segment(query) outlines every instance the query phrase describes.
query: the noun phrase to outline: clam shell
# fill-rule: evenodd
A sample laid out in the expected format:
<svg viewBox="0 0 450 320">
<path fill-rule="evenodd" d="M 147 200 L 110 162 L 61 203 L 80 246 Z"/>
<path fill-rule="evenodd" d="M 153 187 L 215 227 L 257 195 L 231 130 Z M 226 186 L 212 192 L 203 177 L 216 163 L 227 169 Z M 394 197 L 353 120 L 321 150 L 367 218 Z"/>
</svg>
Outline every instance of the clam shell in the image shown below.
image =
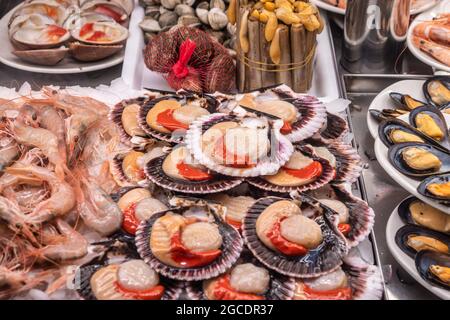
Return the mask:
<svg viewBox="0 0 450 320">
<path fill-rule="evenodd" d="M 398 129 L 415 135 L 419 137 L 427 143 L 440 147 L 447 148 L 447 150 L 450 146 L 450 142 L 447 136 L 442 142 L 434 139 L 423 133 L 415 128 L 404 121 L 399 119 L 389 119 L 384 121 L 379 125 L 378 129 L 378 133 L 381 140 L 388 148 L 395 144 L 390 137 L 390 132 L 395 129 Z"/>
<path fill-rule="evenodd" d="M 450 181 L 450 174 L 446 173 L 448 174 L 443 174 L 439 175 L 431 176 L 423 180 L 419 185 L 417 189 L 418 193 L 429 198 L 434 199 L 445 204 L 446 204 L 450 205 L 450 197 L 444 197 L 435 195 L 431 193 L 427 190 L 427 186 L 430 184 L 435 183 L 445 183 Z"/>
<path fill-rule="evenodd" d="M 409 116 L 409 120 L 412 125 L 417 128 L 418 127 L 416 121 L 418 114 L 426 114 L 432 117 L 433 119 L 440 128 L 444 135 L 444 140 L 440 143 L 446 147 L 448 147 L 450 143 L 449 140 L 449 132 L 447 126 L 446 121 L 443 115 L 437 108 L 428 106 L 423 106 L 415 109 L 410 112 Z"/>
<path fill-rule="evenodd" d="M 79 267 L 76 272 L 75 279 L 78 283 L 75 284 L 77 288 L 77 292 L 83 300 L 97 300 L 94 294 L 91 289 L 90 280 L 94 273 L 100 269 L 106 266 L 106 264 L 90 264 Z M 160 283 L 165 287 L 165 291 L 161 299 L 162 300 L 178 300 L 183 290 L 183 286 L 182 283 L 174 281 L 168 278 L 160 277 Z"/>
<path fill-rule="evenodd" d="M 17 8 L 12 15 L 9 24 L 16 18 L 19 16 L 23 16 L 29 14 L 36 13 L 48 16 L 48 7 L 52 7 L 55 11 L 51 18 L 57 23 L 55 24 L 61 25 L 71 11 L 61 5 L 57 1 L 51 0 L 36 0 L 32 2 L 24 3 Z"/>
<path fill-rule="evenodd" d="M 317 277 L 331 272 L 337 269 L 342 263 L 342 258 L 347 254 L 348 250 L 347 244 L 345 238 L 337 231 L 335 226 L 336 214 L 324 207 L 324 215 L 314 220 L 320 225 L 323 236 L 323 242 L 318 248 L 311 250 L 303 257 L 287 257 L 266 247 L 256 233 L 256 221 L 260 214 L 269 206 L 274 203 L 286 199 L 275 197 L 266 197 L 258 200 L 248 211 L 244 219 L 243 228 L 243 237 L 249 249 L 253 254 L 263 265 L 284 275 L 293 277 L 308 278 Z M 302 202 L 315 206 L 320 204 L 313 200 L 308 196 L 302 194 Z"/>
<path fill-rule="evenodd" d="M 205 194 L 221 192 L 231 189 L 241 184 L 242 180 L 237 178 L 222 176 L 224 175 L 217 175 L 213 180 L 200 182 L 179 181 L 172 178 L 165 174 L 162 169 L 162 165 L 165 157 L 159 157 L 148 162 L 145 168 L 145 172 L 148 179 L 155 184 L 159 186 L 173 191 L 191 194 Z"/>
<path fill-rule="evenodd" d="M 421 277 L 425 280 L 433 285 L 438 286 L 445 289 L 450 290 L 450 285 L 444 282 L 434 275 L 428 270 L 431 265 L 438 265 L 450 268 L 450 256 L 448 255 L 430 251 L 422 251 L 417 254 L 415 260 L 415 265 L 418 272 Z"/>
<path fill-rule="evenodd" d="M 417 253 L 413 248 L 409 247 L 406 243 L 409 235 L 421 235 L 433 238 L 438 240 L 446 244 L 450 247 L 450 237 L 441 233 L 437 232 L 424 228 L 414 225 L 405 225 L 398 230 L 395 236 L 395 241 L 398 247 L 406 254 L 410 257 L 414 259 L 414 258 Z"/>
<path fill-rule="evenodd" d="M 215 277 L 223 273 L 227 270 L 236 262 L 240 255 L 243 248 L 243 241 L 238 231 L 232 227 L 225 224 L 218 217 L 214 217 L 223 239 L 222 250 L 222 254 L 215 261 L 208 265 L 202 267 L 192 268 L 178 268 L 162 264 L 152 253 L 150 246 L 150 240 L 151 228 L 156 220 L 168 212 L 164 211 L 159 213 L 154 214 L 149 220 L 141 222 L 137 230 L 136 237 L 136 242 L 137 250 L 142 259 L 156 271 L 166 277 L 172 279 L 186 281 L 196 281 L 208 279 Z M 168 211 L 177 212 L 176 208 Z"/>
<path fill-rule="evenodd" d="M 213 30 L 220 30 L 226 27 L 226 26 L 228 22 L 228 18 L 226 14 L 219 8 L 213 7 L 208 13 L 208 20 L 209 24 Z"/>
<path fill-rule="evenodd" d="M 122 123 L 122 114 L 125 108 L 130 105 L 135 104 L 142 106 L 148 101 L 155 98 L 155 96 L 143 96 L 145 97 L 140 97 L 133 99 L 123 100 L 114 106 L 111 110 L 108 116 L 109 120 L 113 122 L 119 127 L 120 133 L 121 141 L 125 144 L 129 146 L 133 146 L 132 137 L 126 132 Z"/>
<path fill-rule="evenodd" d="M 246 169 L 229 167 L 218 164 L 203 152 L 202 147 L 202 136 L 204 132 L 215 124 L 226 121 L 232 121 L 238 119 L 237 116 L 220 113 L 215 113 L 198 119 L 191 123 L 190 127 L 186 134 L 185 141 L 188 148 L 198 162 L 211 170 L 225 175 L 239 177 L 253 177 L 263 175 L 267 175 L 276 173 L 278 169 L 288 161 L 294 150 L 292 144 L 276 130 L 271 130 L 274 135 L 271 142 L 279 147 L 276 153 L 269 158 L 265 159 L 256 165 L 255 167 Z M 278 144 L 274 142 L 274 139 L 278 140 Z"/>
<path fill-rule="evenodd" d="M 433 83 L 437 81 L 449 90 L 450 90 L 450 77 L 446 76 L 436 76 L 429 79 L 424 83 L 423 87 L 423 91 L 426 98 L 428 102 L 435 106 L 440 107 L 449 103 L 450 101 L 445 97 L 441 94 L 436 93 L 438 92 L 432 92 L 437 88 L 434 88 Z"/>
<path fill-rule="evenodd" d="M 364 164 L 356 149 L 352 146 L 341 141 L 332 141 L 327 143 L 321 139 L 310 139 L 305 142 L 317 147 L 326 147 L 329 151 L 336 159 L 336 174 L 334 178 L 330 183 L 354 183 L 359 178 L 364 167 Z"/>
<path fill-rule="evenodd" d="M 401 173 L 405 175 L 417 178 L 430 176 L 448 172 L 450 172 L 450 151 L 430 145 L 421 143 L 403 143 L 391 146 L 388 151 L 388 157 L 392 165 Z M 408 166 L 403 159 L 402 153 L 405 149 L 412 147 L 418 147 L 431 153 L 438 157 L 441 160 L 442 164 L 441 168 L 437 171 L 430 170 L 422 171 L 416 170 Z"/>
<path fill-rule="evenodd" d="M 301 186 L 293 187 L 280 186 L 273 184 L 261 177 L 248 178 L 247 181 L 250 184 L 256 187 L 266 191 L 270 191 L 280 193 L 287 193 L 295 191 L 301 192 L 310 190 L 314 190 L 319 188 L 329 183 L 334 178 L 335 174 L 335 170 L 327 160 L 316 155 L 312 153 L 310 149 L 296 144 L 295 149 L 300 152 L 316 161 L 320 162 L 322 166 L 322 175 L 314 181 L 307 184 Z"/>
<path fill-rule="evenodd" d="M 57 49 L 47 49 L 33 50 L 17 51 L 13 51 L 13 54 L 25 61 L 30 63 L 39 65 L 52 66 L 57 64 L 63 60 L 66 56 L 69 50 L 70 49 L 64 48 Z"/>
<path fill-rule="evenodd" d="M 80 61 L 87 62 L 98 61 L 104 59 L 113 55 L 117 53 L 122 50 L 124 46 L 122 44 L 118 45 L 99 45 L 85 44 L 78 42 L 74 42 L 69 44 L 70 53 L 75 59 Z"/>
<path fill-rule="evenodd" d="M 118 3 L 120 0 L 115 1 L 101 0 L 91 0 L 89 1 L 85 1 L 81 6 L 82 13 L 83 12 L 97 12 L 98 5 L 99 6 L 105 6 L 109 8 L 115 12 L 120 15 L 120 20 L 115 22 L 119 23 L 124 26 L 127 27 L 129 23 L 129 15 L 126 9 L 122 5 Z"/>
</svg>

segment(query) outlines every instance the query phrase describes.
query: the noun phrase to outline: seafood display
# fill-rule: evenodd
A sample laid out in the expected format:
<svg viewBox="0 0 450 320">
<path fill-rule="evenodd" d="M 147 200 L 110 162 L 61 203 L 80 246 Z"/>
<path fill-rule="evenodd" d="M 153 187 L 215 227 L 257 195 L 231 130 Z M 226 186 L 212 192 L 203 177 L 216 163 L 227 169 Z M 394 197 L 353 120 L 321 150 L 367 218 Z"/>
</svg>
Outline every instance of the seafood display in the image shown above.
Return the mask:
<svg viewBox="0 0 450 320">
<path fill-rule="evenodd" d="M 121 1 L 114 1 L 92 0 L 79 2 L 63 2 L 52 0 L 33 0 L 25 1 L 15 9 L 9 22 L 8 27 L 9 38 L 14 48 L 13 54 L 23 60 L 33 64 L 51 66 L 58 64 L 68 56 L 78 61 L 85 62 L 97 61 L 111 56 L 121 51 L 128 36 L 128 25 L 130 10 L 134 4 L 133 0 Z"/>
<path fill-rule="evenodd" d="M 428 9 L 440 1 L 434 0 L 411 0 L 410 3 L 411 13 L 414 14 L 421 12 Z M 345 11 L 347 7 L 347 0 L 317 0 L 317 1 L 326 3 L 342 10 L 342 14 L 345 14 Z M 338 12 L 341 13 L 341 11 Z"/>
</svg>

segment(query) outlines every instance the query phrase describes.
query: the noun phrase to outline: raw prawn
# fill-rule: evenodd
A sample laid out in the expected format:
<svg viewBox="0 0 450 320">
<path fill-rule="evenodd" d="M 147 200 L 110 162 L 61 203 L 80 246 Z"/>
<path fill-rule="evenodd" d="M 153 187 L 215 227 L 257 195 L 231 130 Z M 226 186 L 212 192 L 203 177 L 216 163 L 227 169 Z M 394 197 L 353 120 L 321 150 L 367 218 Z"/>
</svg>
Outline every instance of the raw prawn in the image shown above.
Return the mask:
<svg viewBox="0 0 450 320">
<path fill-rule="evenodd" d="M 413 36 L 413 42 L 415 46 L 426 53 L 442 63 L 448 66 L 450 66 L 450 52 L 449 47 L 447 47 L 425 39 L 417 37 L 418 36 Z"/>
<path fill-rule="evenodd" d="M 6 222 L 11 230 L 18 234 L 23 234 L 26 238 L 35 243 L 38 243 L 30 227 L 27 223 L 27 216 L 18 208 L 16 204 L 4 197 L 0 195 L 0 220 L 6 221 Z"/>
<path fill-rule="evenodd" d="M 44 282 L 49 278 L 50 272 L 42 272 L 35 274 L 31 274 L 28 270 L 24 270 L 10 269 L 0 265 L 0 299 L 5 299 L 31 289 Z"/>
<path fill-rule="evenodd" d="M 430 40 L 442 45 L 446 46 L 450 46 L 450 25 L 446 24 L 437 23 L 434 21 L 428 21 L 418 24 L 414 29 L 414 35 L 426 40 Z"/>
</svg>

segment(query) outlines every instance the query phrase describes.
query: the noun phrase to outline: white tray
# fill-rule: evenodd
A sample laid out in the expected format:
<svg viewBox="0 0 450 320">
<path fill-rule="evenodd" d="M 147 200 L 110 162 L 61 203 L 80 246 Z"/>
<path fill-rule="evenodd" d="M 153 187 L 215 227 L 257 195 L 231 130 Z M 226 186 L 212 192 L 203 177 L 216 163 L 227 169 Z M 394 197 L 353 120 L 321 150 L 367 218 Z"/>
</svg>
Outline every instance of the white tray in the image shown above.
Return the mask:
<svg viewBox="0 0 450 320">
<path fill-rule="evenodd" d="M 144 88 L 148 88 L 167 91 L 174 91 L 168 85 L 166 81 L 160 74 L 153 72 L 146 68 L 143 56 L 143 50 L 145 46 L 143 33 L 138 25 L 144 17 L 144 8 L 137 6 L 134 10 L 129 26 L 130 34 L 127 44 L 122 73 L 122 77 L 125 83 L 129 85 L 132 89 L 138 90 Z M 330 35 L 330 31 L 327 26 L 322 33 L 318 36 L 318 44 L 316 57 L 314 67 L 314 74 L 312 88 L 308 93 L 320 98 L 324 102 L 331 102 L 339 98 L 339 93 L 338 80 L 334 56 L 334 52 Z"/>
<path fill-rule="evenodd" d="M 407 255 L 399 248 L 395 242 L 395 236 L 397 232 L 401 227 L 405 225 L 398 215 L 398 205 L 392 213 L 390 217 L 386 226 L 386 239 L 388 247 L 391 253 L 400 265 L 418 282 L 424 287 L 431 292 L 441 298 L 446 300 L 450 300 L 450 291 L 434 286 L 429 283 L 422 278 L 417 271 L 414 260 Z"/>
</svg>

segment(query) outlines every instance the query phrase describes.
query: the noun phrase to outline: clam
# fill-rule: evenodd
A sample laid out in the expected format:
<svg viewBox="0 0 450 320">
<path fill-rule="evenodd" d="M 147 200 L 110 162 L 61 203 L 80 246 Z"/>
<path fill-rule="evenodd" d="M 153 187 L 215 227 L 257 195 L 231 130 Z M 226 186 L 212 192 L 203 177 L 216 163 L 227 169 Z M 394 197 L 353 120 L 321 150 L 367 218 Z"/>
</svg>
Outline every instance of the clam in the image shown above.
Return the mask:
<svg viewBox="0 0 450 320">
<path fill-rule="evenodd" d="M 109 16 L 102 14 L 94 12 L 85 12 L 83 13 L 76 13 L 71 15 L 67 17 L 63 24 L 63 27 L 69 30 L 75 29 L 87 23 L 91 23 L 95 22 L 102 21 L 114 22 L 114 19 Z"/>
<path fill-rule="evenodd" d="M 118 154 L 113 158 L 111 168 L 111 172 L 117 184 L 121 186 L 140 185 L 146 185 L 145 179 L 144 168 L 141 167 L 138 162 L 139 158 L 143 157 L 144 153 L 140 151 L 136 151 L 132 150 L 132 151 L 122 154 Z"/>
<path fill-rule="evenodd" d="M 396 144 L 403 143 L 411 142 L 426 143 L 436 146 L 446 148 L 450 148 L 450 143 L 448 137 L 446 136 L 440 141 L 434 139 L 410 125 L 406 122 L 402 120 L 398 119 L 388 119 L 381 122 L 378 128 L 379 137 L 384 144 L 388 147 Z"/>
<path fill-rule="evenodd" d="M 13 51 L 13 54 L 25 61 L 30 63 L 39 65 L 52 66 L 57 64 L 63 60 L 66 56 L 69 50 L 68 48 L 63 47 L 56 49 L 43 49 L 33 50 Z"/>
<path fill-rule="evenodd" d="M 129 16 L 127 10 L 121 5 L 116 2 L 104 0 L 91 0 L 83 3 L 81 7 L 82 12 L 93 12 L 108 16 L 112 18 L 116 22 L 124 26 L 128 26 L 129 20 Z"/>
<path fill-rule="evenodd" d="M 426 97 L 429 102 L 436 106 L 440 107 L 449 103 L 450 101 L 450 78 L 447 76 L 439 76 L 431 78 L 424 83 L 423 90 Z"/>
<path fill-rule="evenodd" d="M 417 189 L 419 193 L 427 197 L 443 202 L 450 202 L 450 174 L 442 174 L 440 175 L 435 175 L 423 180 Z"/>
<path fill-rule="evenodd" d="M 412 110 L 418 107 L 426 105 L 426 103 L 415 99 L 409 95 L 405 95 L 400 93 L 392 92 L 390 95 L 391 99 L 395 101 L 398 105 L 406 109 L 407 110 Z"/>
<path fill-rule="evenodd" d="M 128 37 L 129 33 L 127 29 L 119 24 L 109 21 L 97 21 L 95 22 L 89 22 L 71 30 L 71 34 L 74 39 L 82 43 L 100 46 L 101 45 L 120 45 L 124 43 Z"/>
<path fill-rule="evenodd" d="M 161 0 L 161 4 L 164 8 L 169 9 L 173 9 L 179 4 L 181 4 L 181 0 Z"/>
<path fill-rule="evenodd" d="M 210 2 L 210 6 L 211 10 L 213 8 L 217 8 L 224 12 L 226 8 L 226 6 L 223 0 L 211 0 Z"/>
<path fill-rule="evenodd" d="M 306 278 L 318 277 L 334 271 L 340 266 L 342 257 L 347 254 L 348 248 L 344 237 L 336 230 L 334 225 L 336 217 L 335 213 L 325 207 L 323 215 L 313 220 L 302 215 L 302 210 L 292 201 L 276 197 L 259 198 L 249 209 L 244 219 L 243 230 L 243 236 L 249 249 L 258 260 L 268 268 L 288 276 Z M 303 194 L 302 199 L 302 205 L 316 206 L 317 202 Z"/>
<path fill-rule="evenodd" d="M 19 16 L 24 16 L 32 14 L 40 14 L 46 16 L 50 18 L 54 21 L 56 25 L 62 25 L 68 14 L 72 13 L 55 0 L 35 0 L 35 1 L 24 3 L 17 8 L 14 12 L 11 18 L 10 23 Z"/>
<path fill-rule="evenodd" d="M 209 24 L 213 30 L 220 30 L 226 27 L 226 26 L 228 22 L 228 18 L 226 14 L 219 8 L 213 7 L 208 13 L 208 20 Z"/>
<path fill-rule="evenodd" d="M 197 205 L 183 206 L 154 214 L 150 218 L 139 225 L 136 236 L 136 243 L 137 251 L 144 261 L 162 275 L 172 279 L 188 281 L 197 281 L 212 278 L 227 271 L 238 259 L 243 248 L 243 241 L 238 231 L 234 228 L 222 222 L 215 212 L 216 208 L 211 206 L 199 200 Z M 196 215 L 189 214 L 196 211 Z"/>
<path fill-rule="evenodd" d="M 450 237 L 439 232 L 437 232 L 414 225 L 405 225 L 396 232 L 395 241 L 398 247 L 405 253 L 412 258 L 419 252 L 425 250 L 429 250 L 446 254 L 449 254 Z"/>
<path fill-rule="evenodd" d="M 448 290 L 450 290 L 450 256 L 447 254 L 438 253 L 431 251 L 424 251 L 417 254 L 415 261 L 416 268 L 422 278 L 432 284 Z"/>
<path fill-rule="evenodd" d="M 195 15 L 195 11 L 193 7 L 185 4 L 178 4 L 175 8 L 174 12 L 179 16 L 188 15 L 194 16 Z"/>
<path fill-rule="evenodd" d="M 98 61 L 109 57 L 115 54 L 123 49 L 124 45 L 120 44 L 116 45 L 99 45 L 85 44 L 78 42 L 73 42 L 69 44 L 70 54 L 77 60 L 85 62 Z"/>
<path fill-rule="evenodd" d="M 186 26 L 187 27 L 191 27 L 198 26 L 200 23 L 199 17 L 188 15 L 184 16 L 180 16 L 177 21 L 178 25 Z"/>
<path fill-rule="evenodd" d="M 197 16 L 202 23 L 206 25 L 209 25 L 208 14 L 208 9 L 204 9 L 204 8 L 197 7 L 195 10 Z"/>
<path fill-rule="evenodd" d="M 424 177 L 449 172 L 450 170 L 450 151 L 431 145 L 421 143 L 412 142 L 408 143 L 403 143 L 391 146 L 388 152 L 388 157 L 393 166 L 401 173 L 413 177 Z"/>
<path fill-rule="evenodd" d="M 420 131 L 435 140 L 440 141 L 448 140 L 449 134 L 446 122 L 441 112 L 437 109 L 433 107 L 427 106 L 422 106 L 424 107 L 419 107 L 410 112 L 409 119 L 411 124 L 415 127 Z"/>
<path fill-rule="evenodd" d="M 399 206 L 398 213 L 401 219 L 407 224 L 411 224 L 416 225 L 436 231 L 448 234 L 450 234 L 450 216 L 443 212 L 439 210 L 434 208 L 418 199 L 414 197 L 410 197 L 402 202 Z"/>
</svg>

